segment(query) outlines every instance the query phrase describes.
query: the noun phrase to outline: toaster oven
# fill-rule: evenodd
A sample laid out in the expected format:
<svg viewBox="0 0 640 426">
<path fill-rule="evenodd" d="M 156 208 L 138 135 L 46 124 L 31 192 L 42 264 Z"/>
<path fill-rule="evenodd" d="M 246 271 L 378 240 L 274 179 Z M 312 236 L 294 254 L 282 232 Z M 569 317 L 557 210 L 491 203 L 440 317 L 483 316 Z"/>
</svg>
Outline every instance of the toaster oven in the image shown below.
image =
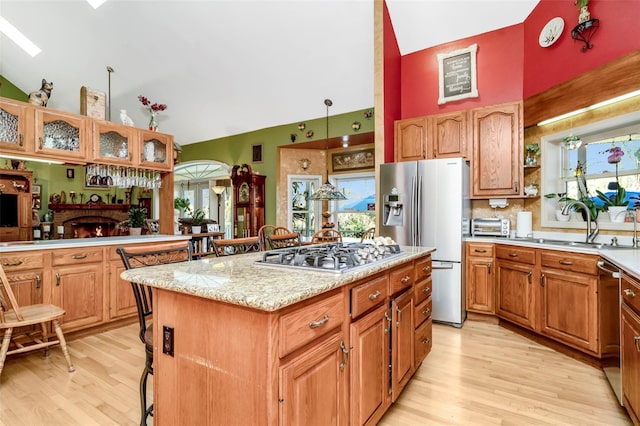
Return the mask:
<svg viewBox="0 0 640 426">
<path fill-rule="evenodd" d="M 510 233 L 510 223 L 509 219 L 499 218 L 474 218 L 472 221 L 472 236 L 486 236 L 505 237 L 509 237 Z"/>
</svg>

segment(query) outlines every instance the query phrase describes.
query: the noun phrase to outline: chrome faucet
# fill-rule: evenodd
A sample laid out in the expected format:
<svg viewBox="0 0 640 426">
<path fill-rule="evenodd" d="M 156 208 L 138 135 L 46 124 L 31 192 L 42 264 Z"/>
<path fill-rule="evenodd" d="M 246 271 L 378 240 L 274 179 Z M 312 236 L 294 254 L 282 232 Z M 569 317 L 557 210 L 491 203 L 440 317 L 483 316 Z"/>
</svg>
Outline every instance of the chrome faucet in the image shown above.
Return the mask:
<svg viewBox="0 0 640 426">
<path fill-rule="evenodd" d="M 631 217 L 634 226 L 633 227 L 633 231 L 632 246 L 633 248 L 637 248 L 639 243 L 640 243 L 638 236 L 637 225 L 637 219 L 636 221 L 638 207 L 634 207 L 634 209 L 630 211 L 632 216 Z"/>
<path fill-rule="evenodd" d="M 593 243 L 599 232 L 598 224 L 596 219 L 592 219 L 589 208 L 582 202 L 577 200 L 573 200 L 566 204 L 562 211 L 562 215 L 568 215 L 571 207 L 576 204 L 582 207 L 586 212 L 587 221 L 586 238 L 586 243 Z M 592 230 L 592 222 L 594 226 Z"/>
</svg>

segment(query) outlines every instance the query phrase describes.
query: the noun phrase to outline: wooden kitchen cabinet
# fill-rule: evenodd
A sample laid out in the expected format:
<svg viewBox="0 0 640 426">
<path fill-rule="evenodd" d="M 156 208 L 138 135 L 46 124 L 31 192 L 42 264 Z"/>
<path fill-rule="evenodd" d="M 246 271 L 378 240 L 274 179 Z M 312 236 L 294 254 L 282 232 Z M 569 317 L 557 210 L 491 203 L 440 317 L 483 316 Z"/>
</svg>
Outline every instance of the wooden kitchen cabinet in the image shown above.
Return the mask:
<svg viewBox="0 0 640 426">
<path fill-rule="evenodd" d="M 109 319 L 111 320 L 124 318 L 133 316 L 137 314 L 137 305 L 131 283 L 120 278 L 120 274 L 126 269 L 119 254 L 116 251 L 116 247 L 109 247 L 107 250 L 108 277 L 109 307 Z"/>
<path fill-rule="evenodd" d="M 495 288 L 493 268 L 494 262 L 494 245 L 491 243 L 467 242 L 465 247 L 466 251 L 466 305 L 467 311 L 485 314 L 495 314 Z"/>
<path fill-rule="evenodd" d="M 102 248 L 86 248 L 58 250 L 52 254 L 52 302 L 66 311 L 65 316 L 61 319 L 61 324 L 65 332 L 72 331 L 97 325 L 103 322 L 103 279 L 104 273 Z"/>
<path fill-rule="evenodd" d="M 138 129 L 133 127 L 111 122 L 100 120 L 94 120 L 92 128 L 92 161 L 107 164 L 122 165 L 128 167 L 137 165 L 138 153 L 137 145 L 138 135 Z"/>
<path fill-rule="evenodd" d="M 598 353 L 598 273 L 597 264 L 598 256 L 592 256 L 576 253 L 541 250 L 540 301 L 540 333 L 570 346 Z"/>
<path fill-rule="evenodd" d="M 0 149 L 4 151 L 6 150 L 20 154 L 33 152 L 34 147 L 33 144 L 34 108 L 28 104 L 10 99 L 4 98 L 0 98 L 0 129 L 3 129 L 0 133 Z"/>
<path fill-rule="evenodd" d="M 417 118 L 406 119 L 396 121 L 394 126 L 395 136 L 395 162 L 422 160 L 427 158 L 427 144 L 428 132 L 427 117 L 419 117 Z"/>
<path fill-rule="evenodd" d="M 640 280 L 630 276 L 623 272 L 620 287 L 622 303 L 621 314 L 621 364 L 622 386 L 623 403 L 626 409 L 635 425 L 640 425 Z"/>
<path fill-rule="evenodd" d="M 390 404 L 389 393 L 389 327 L 388 306 L 383 302 L 378 308 L 351 324 L 350 328 L 351 352 L 350 411 L 350 425 L 376 424 L 384 414 Z"/>
<path fill-rule="evenodd" d="M 414 325 L 415 329 L 414 334 L 414 369 L 418 368 L 430 352 L 432 347 L 432 297 L 431 299 L 433 285 L 432 278 L 432 260 L 430 255 L 415 261 L 414 307 Z"/>
<path fill-rule="evenodd" d="M 341 332 L 336 332 L 299 356 L 282 366 L 280 370 L 280 397 L 283 405 L 279 425 L 347 425 L 345 400 L 347 393 L 347 355 L 342 351 L 345 347 Z"/>
<path fill-rule="evenodd" d="M 430 135 L 427 141 L 427 145 L 428 149 L 427 154 L 428 158 L 436 158 L 459 157 L 467 159 L 468 155 L 469 133 L 468 121 L 469 112 L 465 110 L 448 113 L 429 116 L 428 123 Z"/>
<path fill-rule="evenodd" d="M 411 288 L 391 300 L 391 318 L 392 374 L 391 382 L 392 392 L 392 401 L 395 402 L 415 371 L 414 354 L 414 342 L 415 330 L 413 309 L 414 311 L 414 293 L 412 288 Z"/>
<path fill-rule="evenodd" d="M 138 156 L 137 160 L 140 167 L 161 171 L 171 171 L 173 167 L 174 143 L 172 135 L 141 129 L 137 129 L 137 138 L 136 142 L 137 146 L 134 149 L 134 153 Z"/>
<path fill-rule="evenodd" d="M 87 117 L 41 107 L 35 107 L 35 152 L 38 157 L 50 158 L 71 163 L 75 162 L 80 163 L 86 162 L 91 142 L 90 129 L 91 121 Z"/>
<path fill-rule="evenodd" d="M 496 314 L 510 321 L 532 330 L 536 330 L 536 288 L 538 284 L 538 276 L 534 277 L 535 267 L 535 249 L 505 245 L 497 245 L 496 250 Z"/>
<path fill-rule="evenodd" d="M 521 197 L 523 193 L 523 174 L 522 153 L 523 149 L 522 102 L 514 102 L 471 110 L 472 144 L 473 153 L 471 165 L 472 184 L 471 191 L 471 198 L 510 197 Z"/>
<path fill-rule="evenodd" d="M 1 255 L 0 260 L 18 304 L 18 306 L 25 306 L 44 303 L 43 288 L 43 274 L 44 260 L 42 255 L 24 252 L 20 253 L 7 255 Z M 25 333 L 40 327 L 40 324 L 30 326 L 20 327 L 14 330 L 14 335 Z M 2 291 L 6 300 L 6 292 Z"/>
</svg>

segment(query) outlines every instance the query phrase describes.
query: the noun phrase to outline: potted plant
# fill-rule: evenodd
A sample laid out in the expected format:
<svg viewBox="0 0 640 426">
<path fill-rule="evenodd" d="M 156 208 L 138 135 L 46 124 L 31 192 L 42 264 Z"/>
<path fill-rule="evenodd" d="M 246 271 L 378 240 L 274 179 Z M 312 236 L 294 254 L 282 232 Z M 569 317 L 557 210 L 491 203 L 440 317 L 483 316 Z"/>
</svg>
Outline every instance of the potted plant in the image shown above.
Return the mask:
<svg viewBox="0 0 640 426">
<path fill-rule="evenodd" d="M 605 209 L 609 212 L 611 222 L 616 222 L 620 223 L 625 221 L 627 206 L 630 200 L 626 200 L 626 189 L 619 184 L 618 175 L 618 164 L 624 154 L 623 150 L 619 147 L 615 146 L 604 151 L 609 154 L 607 159 L 608 163 L 615 164 L 615 169 L 616 181 L 610 183 L 610 188 L 615 188 L 615 192 L 609 196 L 598 190 L 596 190 L 598 199 L 602 201 Z"/>
<path fill-rule="evenodd" d="M 525 147 L 526 152 L 525 165 L 529 166 L 533 166 L 537 165 L 537 159 L 536 157 L 540 155 L 540 147 L 538 143 L 533 143 L 531 144 L 527 144 Z"/>
<path fill-rule="evenodd" d="M 562 212 L 565 207 L 570 201 L 574 201 L 574 199 L 566 196 L 566 193 L 550 193 L 544 195 L 545 198 L 550 199 L 556 199 L 557 206 L 556 204 L 555 214 L 556 220 L 563 222 L 569 221 L 571 217 L 570 214 L 563 215 Z"/>
<path fill-rule="evenodd" d="M 205 213 L 202 209 L 196 209 L 192 212 L 191 216 L 192 218 L 192 232 L 193 234 L 197 234 L 201 232 L 201 228 L 204 223 L 206 222 Z"/>
<path fill-rule="evenodd" d="M 129 235 L 141 235 L 141 230 L 145 222 L 146 218 L 146 212 L 144 208 L 138 207 L 131 207 L 129 211 L 129 217 L 128 221 L 129 229 Z"/>
<path fill-rule="evenodd" d="M 185 198 L 181 198 L 179 197 L 174 199 L 174 209 L 176 209 L 179 211 L 180 217 L 183 217 L 186 210 L 187 211 L 190 207 L 190 203 L 189 199 Z"/>
</svg>

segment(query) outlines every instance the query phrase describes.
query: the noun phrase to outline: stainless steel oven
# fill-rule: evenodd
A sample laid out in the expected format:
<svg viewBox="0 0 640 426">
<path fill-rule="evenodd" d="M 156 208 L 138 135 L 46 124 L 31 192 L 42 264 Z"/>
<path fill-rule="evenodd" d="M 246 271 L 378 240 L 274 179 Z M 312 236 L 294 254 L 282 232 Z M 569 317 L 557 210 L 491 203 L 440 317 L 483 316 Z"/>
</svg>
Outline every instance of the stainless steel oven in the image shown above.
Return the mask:
<svg viewBox="0 0 640 426">
<path fill-rule="evenodd" d="M 602 360 L 602 364 L 604 372 L 621 406 L 622 404 L 622 397 L 621 360 L 620 349 L 618 353 L 611 357 L 606 358 Z M 621 273 L 617 266 L 602 258 L 597 263 L 599 269 L 600 289 L 612 285 L 619 289 L 616 294 L 620 295 L 620 283 Z M 617 326 L 618 348 L 620 348 L 620 302 L 619 297 L 615 299 L 615 306 L 612 310 L 616 313 L 617 321 L 614 322 Z"/>
</svg>

